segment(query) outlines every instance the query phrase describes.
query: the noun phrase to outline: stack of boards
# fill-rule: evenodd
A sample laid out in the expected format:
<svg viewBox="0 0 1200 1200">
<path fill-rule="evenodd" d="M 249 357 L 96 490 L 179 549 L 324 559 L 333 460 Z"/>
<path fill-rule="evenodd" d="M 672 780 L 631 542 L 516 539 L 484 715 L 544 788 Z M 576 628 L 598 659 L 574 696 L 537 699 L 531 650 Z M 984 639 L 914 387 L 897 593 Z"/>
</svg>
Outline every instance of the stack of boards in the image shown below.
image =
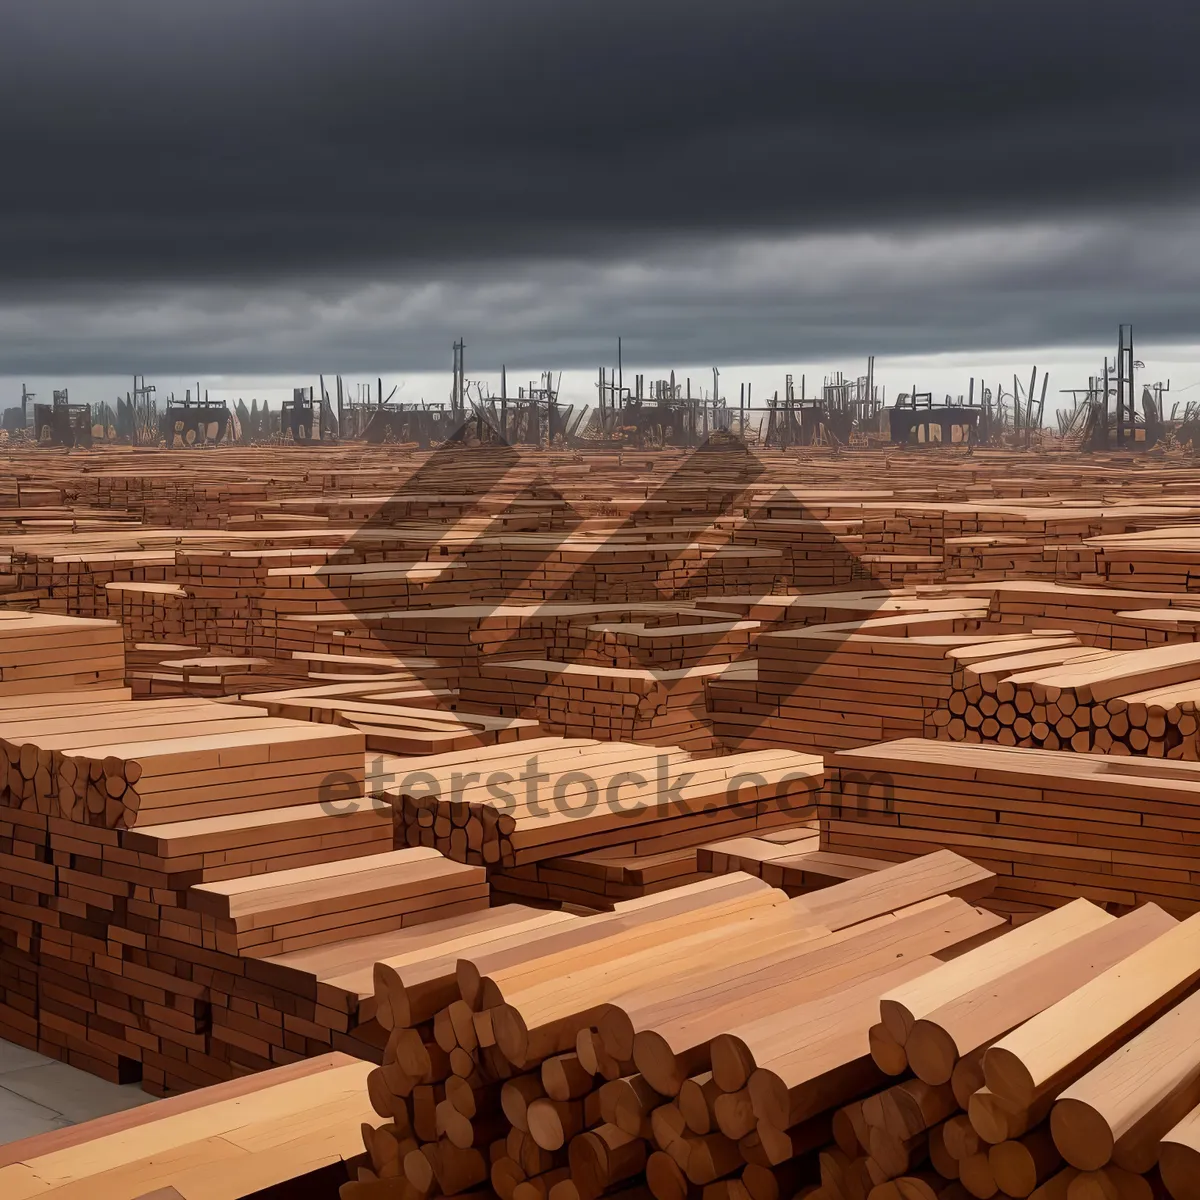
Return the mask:
<svg viewBox="0 0 1200 1200">
<path fill-rule="evenodd" d="M 0 611 L 0 698 L 24 696 L 32 693 L 100 687 L 121 687 L 124 682 L 124 651 L 121 625 L 114 622 L 6 609 Z"/>
<path fill-rule="evenodd" d="M 717 743 L 707 724 L 706 684 L 716 680 L 755 679 L 754 663 L 722 663 L 671 670 L 611 667 L 524 659 L 482 663 L 479 675 L 464 677 L 461 688 L 462 701 L 475 708 L 493 707 L 502 714 L 536 720 L 544 730 L 568 736 L 593 736 L 612 741 L 634 740 L 650 744 L 677 746 L 699 752 L 716 750 Z"/>
<path fill-rule="evenodd" d="M 272 717 L 263 708 L 198 699 L 133 702 L 122 689 L 87 691 L 88 701 L 51 693 L 0 702 L 0 742 L 9 761 L 0 826 L 0 1035 L 116 1081 L 137 1080 L 156 1095 L 189 1089 L 336 1049 L 371 1058 L 381 1049 L 373 1029 L 350 1002 L 326 1006 L 317 1000 L 317 968 L 278 967 L 274 960 L 373 937 L 394 937 L 425 921 L 450 920 L 488 908 L 490 891 L 483 868 L 450 861 L 427 847 L 395 849 L 391 806 L 364 794 L 364 734 L 352 728 Z M 88 785 L 81 805 L 71 784 Z"/>
<path fill-rule="evenodd" d="M 955 665 L 948 652 L 970 648 L 981 658 L 1006 654 L 1045 640 L 1019 631 L 1018 627 L 989 622 L 987 608 L 966 606 L 957 610 L 891 615 L 767 632 L 756 643 L 757 672 L 753 683 L 722 679 L 712 686 L 712 717 L 716 733 L 728 744 L 750 747 L 782 745 L 822 752 L 890 738 L 923 735 L 929 715 L 945 707 L 951 698 Z M 880 594 L 874 602 L 882 606 L 887 596 Z"/>
<path fill-rule="evenodd" d="M 1010 913 L 1041 911 L 1080 896 L 1124 909 L 1150 900 L 1181 916 L 1200 910 L 1200 859 L 1193 831 L 1200 808 L 1200 772 L 1193 763 L 912 739 L 834 753 L 826 762 L 826 785 L 820 796 L 821 849 L 858 856 L 897 859 L 945 846 L 988 866 L 1000 877 L 994 900 Z"/>
<path fill-rule="evenodd" d="M 520 929 L 465 931 L 451 946 L 376 964 L 376 1007 L 389 1036 L 382 1063 L 366 1083 L 381 1124 L 363 1128 L 370 1164 L 340 1191 L 344 1200 L 487 1193 L 572 1200 L 624 1195 L 667 1200 L 968 1200 L 1196 1197 L 1200 1186 L 1200 915 L 1179 922 L 1152 904 L 1118 918 L 1081 899 L 1012 930 L 962 899 L 987 890 L 988 875 L 946 851 L 790 901 L 744 876 L 730 876 L 581 925 L 561 913 Z"/>
<path fill-rule="evenodd" d="M 257 707 L 190 698 L 140 702 L 123 699 L 48 703 L 45 696 L 35 696 L 7 706 L 0 727 L 0 744 L 8 763 L 0 804 L 101 829 L 127 829 L 139 824 L 158 823 L 319 802 L 330 776 L 362 786 L 364 739 L 359 731 L 271 717 Z"/>
<path fill-rule="evenodd" d="M 433 847 L 455 861 L 489 866 L 493 888 L 510 897 L 587 903 L 598 894 L 579 879 L 609 874 L 602 864 L 586 857 L 602 851 L 625 859 L 603 906 L 623 896 L 620 888 L 640 885 L 628 872 L 642 873 L 640 893 L 700 871 L 686 853 L 717 838 L 807 825 L 816 815 L 816 791 L 824 778 L 819 757 L 776 749 L 696 760 L 683 749 L 587 739 L 539 738 L 508 746 L 410 759 L 385 759 L 388 797 L 397 812 L 398 839 L 406 845 Z"/>
<path fill-rule="evenodd" d="M 367 750 L 395 754 L 433 754 L 508 743 L 538 736 L 537 721 L 460 711 L 445 711 L 434 706 L 455 699 L 457 692 L 434 684 L 440 665 L 428 659 L 421 680 L 374 680 L 328 683 L 273 692 L 257 692 L 246 699 L 266 708 L 272 715 L 322 723 L 345 724 L 364 732 Z M 354 670 L 353 659 L 337 665 L 343 670 Z"/>
</svg>

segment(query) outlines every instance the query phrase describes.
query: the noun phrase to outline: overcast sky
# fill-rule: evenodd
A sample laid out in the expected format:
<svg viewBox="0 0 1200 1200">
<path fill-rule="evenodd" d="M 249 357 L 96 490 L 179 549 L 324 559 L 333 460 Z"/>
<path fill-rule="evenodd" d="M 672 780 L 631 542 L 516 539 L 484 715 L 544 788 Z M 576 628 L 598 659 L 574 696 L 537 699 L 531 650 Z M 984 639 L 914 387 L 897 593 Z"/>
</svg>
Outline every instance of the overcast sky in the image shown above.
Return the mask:
<svg viewBox="0 0 1200 1200">
<path fill-rule="evenodd" d="M 466 338 L 469 374 L 561 368 L 582 397 L 623 336 L 627 368 L 701 374 L 713 363 L 765 393 L 787 369 L 855 374 L 873 352 L 890 395 L 914 382 L 937 392 L 965 390 L 968 377 L 1052 363 L 1052 388 L 1082 386 L 1114 344 L 1117 322 L 1132 321 L 1147 380 L 1200 381 L 1200 71 L 1200 5 L 1186 0 L 474 0 L 4 0 L 0 19 L 0 406 L 14 402 L 24 377 L 39 389 L 69 380 L 81 399 L 108 399 L 134 370 L 181 392 L 184 377 L 245 394 L 325 374 L 376 375 L 441 400 L 454 337 Z"/>
</svg>

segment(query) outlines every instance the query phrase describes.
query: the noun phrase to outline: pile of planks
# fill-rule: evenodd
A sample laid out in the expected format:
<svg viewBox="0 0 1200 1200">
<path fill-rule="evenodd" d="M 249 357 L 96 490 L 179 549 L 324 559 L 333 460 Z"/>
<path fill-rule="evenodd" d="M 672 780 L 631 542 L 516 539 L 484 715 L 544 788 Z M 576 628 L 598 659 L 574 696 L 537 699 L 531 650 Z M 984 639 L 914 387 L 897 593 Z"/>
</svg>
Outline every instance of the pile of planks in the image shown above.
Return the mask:
<svg viewBox="0 0 1200 1200">
<path fill-rule="evenodd" d="M 790 900 L 761 881 L 736 873 L 618 906 L 613 914 L 581 921 L 565 913 L 545 914 L 523 929 L 470 932 L 449 945 L 422 949 L 375 966 L 375 1012 L 389 1036 L 381 1065 L 367 1080 L 371 1103 L 383 1123 L 362 1131 L 371 1163 L 343 1196 L 450 1196 L 490 1186 L 502 1200 L 523 1196 L 596 1197 L 638 1186 L 660 1200 L 681 1200 L 723 1180 L 725 1190 L 741 1181 L 752 1196 L 788 1196 L 817 1173 L 817 1151 L 829 1144 L 831 1111 L 886 1079 L 870 1059 L 869 1028 L 878 1018 L 879 996 L 1003 928 L 1000 919 L 970 904 L 991 886 L 990 873 L 945 852 Z M 759 1122 L 748 1080 L 761 1068 L 784 1080 L 783 1111 L 769 1110 L 776 1123 Z M 732 1054 L 726 1071 L 725 1041 L 758 1055 Z"/>
<path fill-rule="evenodd" d="M 1070 632 L 1049 635 L 1006 631 L 1006 626 L 989 621 L 986 607 L 903 614 L 766 632 L 756 643 L 757 675 L 755 682 L 716 680 L 709 691 L 713 727 L 724 744 L 747 747 L 782 746 L 821 752 L 925 733 L 930 721 L 950 704 L 961 667 L 954 655 L 976 663 L 1041 647 L 1079 645 Z"/>
<path fill-rule="evenodd" d="M 0 746 L 7 763 L 0 804 L 104 828 L 130 828 L 140 822 L 189 819 L 324 800 L 330 777 L 362 788 L 364 739 L 360 731 L 268 716 L 261 708 L 180 697 L 161 701 L 120 700 L 30 705 L 6 710 L 0 720 Z"/>
<path fill-rule="evenodd" d="M 759 878 L 793 896 L 872 873 L 887 865 L 882 860 L 837 853 L 821 849 L 818 822 L 813 822 L 811 826 L 782 829 L 755 836 L 745 836 L 712 843 L 700 848 L 697 853 L 697 866 L 706 873 L 719 874 L 741 871 Z"/>
<path fill-rule="evenodd" d="M 139 580 L 110 582 L 105 585 L 107 615 L 118 622 L 123 630 L 127 646 L 143 643 L 159 642 L 178 643 L 186 641 L 188 625 L 186 607 L 187 593 L 177 582 Z"/>
<path fill-rule="evenodd" d="M 639 855 L 704 843 L 717 837 L 808 822 L 815 814 L 815 792 L 823 780 L 821 759 L 788 751 L 765 751 L 694 760 L 684 749 L 582 739 L 539 738 L 508 746 L 410 759 L 385 759 L 387 777 L 396 781 L 382 790 L 397 811 L 398 840 L 410 846 L 431 846 L 457 861 L 514 869 L 575 853 L 627 846 Z"/>
<path fill-rule="evenodd" d="M 536 720 L 545 731 L 566 736 L 597 737 L 613 741 L 635 741 L 662 746 L 679 746 L 696 752 L 713 751 L 717 743 L 708 723 L 707 686 L 717 680 L 755 680 L 757 671 L 753 662 L 729 662 L 671 670 L 609 667 L 531 659 L 481 663 L 478 676 L 464 675 L 460 688 L 462 703 L 485 710 L 489 707 L 504 715 Z"/>
<path fill-rule="evenodd" d="M 1090 538 L 1088 544 L 1096 554 L 1096 570 L 1108 586 L 1179 593 L 1195 592 L 1200 581 L 1200 543 L 1195 526 L 1185 525 L 1169 526 L 1165 522 L 1157 528 Z"/>
<path fill-rule="evenodd" d="M 261 708 L 197 699 L 131 702 L 125 689 L 93 690 L 89 702 L 58 694 L 0 699 L 0 741 L 9 762 L 0 825 L 0 1035 L 122 1083 L 137 1080 L 156 1094 L 185 1090 L 338 1048 L 370 1059 L 383 1050 L 369 1017 L 360 1015 L 358 994 L 327 1005 L 317 1002 L 318 973 L 343 967 L 335 948 L 405 934 L 416 924 L 459 921 L 490 903 L 486 873 L 423 848 L 395 850 L 392 807 L 365 794 L 364 737 L 360 730 L 270 717 Z M 280 960 L 325 952 L 319 967 Z M 90 788 L 81 806 L 71 782 Z M 103 789 L 105 803 L 90 805 L 91 793 Z"/>
<path fill-rule="evenodd" d="M 545 907 L 572 905 L 595 911 L 613 911 L 620 902 L 644 897 L 700 880 L 712 872 L 699 865 L 702 847 L 690 846 L 660 850 L 639 850 L 636 842 L 597 850 L 545 859 L 519 867 L 490 872 L 489 879 L 493 902 L 509 900 Z"/>
<path fill-rule="evenodd" d="M 507 600 L 493 604 L 469 604 L 419 609 L 394 607 L 352 613 L 326 612 L 281 617 L 275 636 L 279 653 L 315 652 L 433 658 L 457 674 L 478 676 L 482 661 L 533 659 L 620 666 L 604 636 L 603 625 L 685 626 L 729 623 L 728 612 L 686 600 L 617 602 L 602 603 L 584 600 L 522 605 Z M 681 646 L 678 659 L 665 665 L 675 669 L 690 665 Z"/>
<path fill-rule="evenodd" d="M 40 692 L 118 687 L 123 685 L 125 668 L 122 628 L 115 622 L 8 609 L 0 611 L 0 698 L 29 695 Z"/>
<path fill-rule="evenodd" d="M 317 1195 L 333 1195 L 348 1175 L 347 1165 L 362 1158 L 360 1124 L 372 1115 L 364 1087 L 370 1064 L 334 1053 L 17 1141 L 0 1148 L 0 1194 L 31 1200 L 40 1197 L 80 1195 L 127 1200 L 232 1200 L 266 1192 L 279 1200 L 300 1200 Z"/>
<path fill-rule="evenodd" d="M 946 846 L 989 866 L 1000 877 L 994 900 L 1011 912 L 1037 912 L 1079 896 L 1124 909 L 1151 900 L 1180 916 L 1200 909 L 1196 846 L 1192 832 L 1200 810 L 1200 774 L 1192 763 L 914 739 L 838 752 L 826 761 L 826 785 L 819 797 L 822 850 L 892 860 Z"/>
<path fill-rule="evenodd" d="M 367 750 L 401 755 L 432 754 L 509 743 L 539 736 L 536 721 L 442 708 L 437 705 L 457 702 L 457 690 L 437 686 L 443 674 L 433 660 L 409 661 L 415 674 L 409 677 L 400 672 L 390 672 L 381 678 L 368 677 L 359 682 L 333 683 L 244 696 L 248 702 L 265 707 L 271 715 L 309 721 L 335 723 L 356 728 L 365 735 Z"/>
<path fill-rule="evenodd" d="M 571 646 L 571 660 L 585 663 L 594 662 L 620 669 L 653 669 L 666 671 L 736 662 L 750 657 L 761 623 L 747 620 L 723 621 L 703 618 L 708 615 L 701 609 L 694 623 L 688 623 L 689 614 L 681 610 L 674 621 L 659 617 L 653 624 L 648 620 L 623 622 L 607 621 L 586 626 L 587 637 L 579 646 Z"/>
<path fill-rule="evenodd" d="M 351 858 L 314 867 L 302 867 L 192 886 L 188 899 L 189 910 L 199 914 L 203 946 L 233 955 L 266 957 L 422 922 L 433 913 L 446 917 L 487 907 L 490 898 L 484 870 L 450 861 L 435 851 L 415 848 Z"/>
</svg>

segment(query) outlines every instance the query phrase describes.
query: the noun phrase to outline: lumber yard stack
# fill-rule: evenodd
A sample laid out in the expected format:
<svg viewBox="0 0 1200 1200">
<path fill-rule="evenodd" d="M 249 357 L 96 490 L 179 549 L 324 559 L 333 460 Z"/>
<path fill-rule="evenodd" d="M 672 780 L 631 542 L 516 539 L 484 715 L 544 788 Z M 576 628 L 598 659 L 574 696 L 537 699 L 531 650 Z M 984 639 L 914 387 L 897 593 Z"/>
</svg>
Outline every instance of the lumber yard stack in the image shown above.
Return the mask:
<svg viewBox="0 0 1200 1200">
<path fill-rule="evenodd" d="M 1070 640 L 1070 632 L 1050 637 L 1006 631 L 1005 625 L 988 622 L 986 608 L 892 616 L 769 632 L 762 635 L 756 646 L 757 666 L 754 680 L 716 679 L 710 688 L 710 705 L 717 733 L 727 745 L 788 746 L 819 752 L 897 737 L 923 734 L 931 717 L 945 708 L 952 698 L 955 668 L 952 652 L 979 657 L 1007 655 L 1017 648 Z"/>
<path fill-rule="evenodd" d="M 1038 911 L 1081 896 L 1122 909 L 1152 900 L 1178 916 L 1200 910 L 1199 859 L 1193 832 L 1200 799 L 1200 776 L 1192 763 L 914 739 L 836 752 L 826 760 L 826 786 L 819 798 L 822 850 L 893 860 L 945 846 L 989 866 L 1000 878 L 991 903 L 1014 913 Z"/>
<path fill-rule="evenodd" d="M 786 1198 L 819 1174 L 818 1152 L 831 1143 L 832 1110 L 887 1081 L 870 1056 L 870 1028 L 878 1022 L 879 996 L 997 933 L 1004 922 L 973 904 L 992 884 L 992 874 L 946 851 L 793 899 L 755 878 L 735 873 L 619 906 L 613 914 L 581 923 L 566 914 L 548 914 L 520 932 L 466 932 L 457 942 L 375 965 L 375 1012 L 389 1036 L 381 1064 L 367 1080 L 378 1122 L 362 1131 L 371 1162 L 344 1197 L 457 1195 L 490 1188 L 503 1200 L 516 1196 L 596 1197 L 629 1191 L 658 1198 L 729 1194 L 731 1187 Z M 715 1079 L 722 1066 L 716 1047 L 729 1034 L 781 1052 L 761 1062 L 786 1080 L 779 1132 L 755 1116 L 749 1082 L 758 1064 L 739 1059 L 725 1099 Z"/>
<path fill-rule="evenodd" d="M 69 691 L 120 686 L 124 683 L 124 651 L 121 627 L 114 622 L 53 615 L 48 613 L 0 609 L 0 700 L 51 691 Z"/>
<path fill-rule="evenodd" d="M 816 817 L 816 794 L 824 776 L 820 758 L 777 749 L 696 760 L 684 748 L 545 737 L 491 748 L 405 759 L 385 757 L 382 762 L 383 794 L 396 811 L 398 844 L 435 848 L 454 861 L 487 867 L 494 896 L 540 903 L 573 903 L 598 908 L 675 885 L 702 871 L 695 858 L 698 848 L 715 839 L 773 831 L 806 830 Z"/>
<path fill-rule="evenodd" d="M 423 847 L 394 849 L 392 808 L 366 794 L 364 734 L 355 728 L 270 717 L 263 708 L 191 698 L 138 702 L 119 690 L 103 699 L 73 700 L 58 694 L 27 698 L 0 718 L 0 740 L 8 765 L 0 817 L 0 1035 L 117 1081 L 137 1080 L 158 1095 L 184 1090 L 338 1048 L 369 1059 L 382 1049 L 367 1017 L 360 1018 L 357 994 L 330 1006 L 317 1001 L 317 971 L 344 972 L 338 949 L 365 938 L 395 937 L 422 923 L 451 921 L 490 904 L 486 872 Z M 291 956 L 320 954 L 318 967 L 295 965 Z"/>
<path fill-rule="evenodd" d="M 714 751 L 718 743 L 708 725 L 707 686 L 716 680 L 754 680 L 757 674 L 755 663 L 737 662 L 688 667 L 675 670 L 613 667 L 523 659 L 481 663 L 478 676 L 465 676 L 459 692 L 463 703 L 477 709 L 536 721 L 545 731 L 570 736 L 597 736 L 613 740 L 634 740 L 654 745 L 676 745 L 695 751 Z"/>
<path fill-rule="evenodd" d="M 961 663 L 947 709 L 933 715 L 933 724 L 946 739 L 1025 746 L 1178 759 L 1200 761 L 1196 702 L 1200 695 L 1200 645 L 1167 645 L 1136 651 L 1103 651 L 1074 643 L 1016 654 L 1001 660 L 965 662 L 955 651 L 954 657 Z"/>
</svg>

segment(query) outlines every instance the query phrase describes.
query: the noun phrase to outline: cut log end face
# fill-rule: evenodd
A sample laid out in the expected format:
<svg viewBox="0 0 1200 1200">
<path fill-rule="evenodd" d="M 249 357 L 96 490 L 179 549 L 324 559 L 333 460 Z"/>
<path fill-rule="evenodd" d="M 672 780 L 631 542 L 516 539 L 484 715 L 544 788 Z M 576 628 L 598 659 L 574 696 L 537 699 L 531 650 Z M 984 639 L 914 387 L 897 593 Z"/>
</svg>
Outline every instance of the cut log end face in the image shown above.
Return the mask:
<svg viewBox="0 0 1200 1200">
<path fill-rule="evenodd" d="M 1166 1141 L 1162 1144 L 1158 1165 L 1162 1180 L 1173 1200 L 1200 1200 L 1200 1149 L 1177 1142 Z"/>
</svg>

